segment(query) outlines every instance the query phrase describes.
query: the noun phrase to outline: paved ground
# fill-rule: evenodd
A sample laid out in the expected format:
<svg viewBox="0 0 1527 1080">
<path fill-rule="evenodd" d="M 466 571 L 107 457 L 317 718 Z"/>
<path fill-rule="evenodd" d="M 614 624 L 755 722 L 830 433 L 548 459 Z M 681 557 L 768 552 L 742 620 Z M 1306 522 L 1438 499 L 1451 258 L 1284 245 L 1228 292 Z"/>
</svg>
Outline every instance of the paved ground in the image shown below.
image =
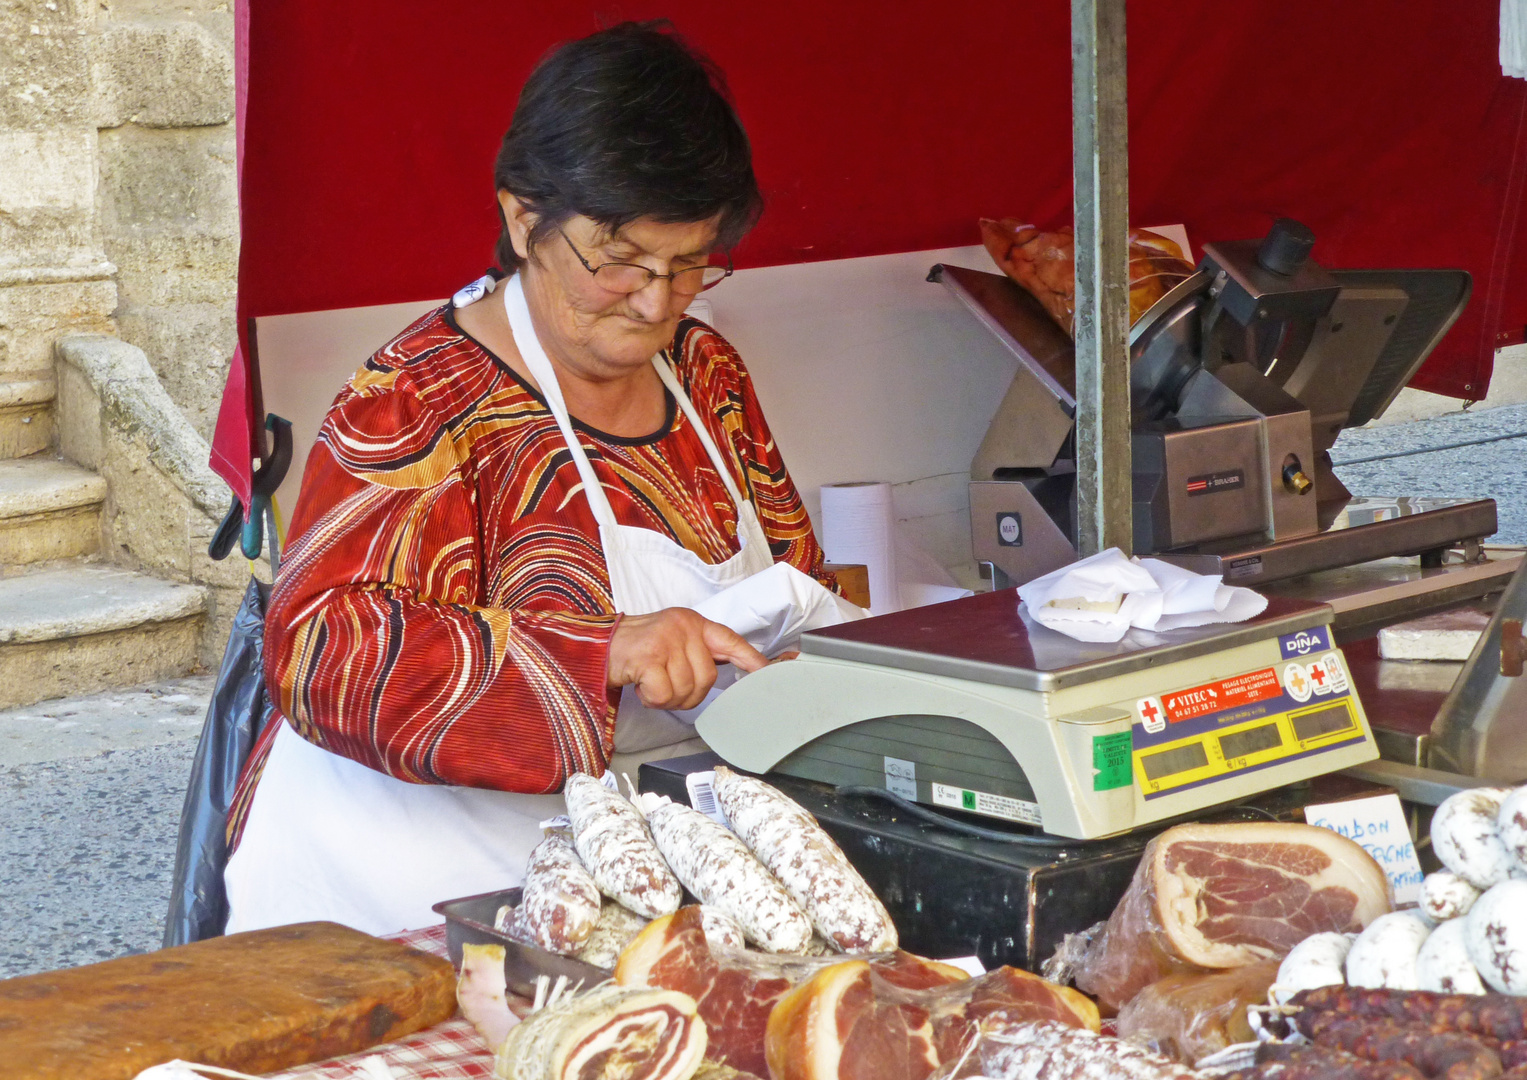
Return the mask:
<svg viewBox="0 0 1527 1080">
<path fill-rule="evenodd" d="M 1477 411 L 1470 411 L 1399 425 L 1352 430 L 1342 434 L 1332 452 L 1338 475 L 1355 495 L 1409 495 L 1494 497 L 1497 501 L 1500 528 L 1493 542 L 1504 544 L 1527 544 L 1527 438 L 1501 438 L 1527 434 L 1527 403 Z M 1384 456 L 1468 442 L 1476 444 L 1430 453 Z M 1382 456 L 1381 460 L 1360 461 Z"/>
<path fill-rule="evenodd" d="M 154 949 L 161 940 L 183 792 L 213 680 L 203 676 L 171 683 L 0 712 L 0 978 Z M 1492 496 L 1500 502 L 1501 543 L 1527 544 L 1527 438 L 1397 457 L 1388 455 L 1527 432 L 1527 405 L 1515 405 L 1345 433 L 1332 455 L 1337 462 L 1380 458 L 1337 468 L 1354 494 Z"/>
<path fill-rule="evenodd" d="M 181 806 L 192 757 L 211 689 L 210 675 L 0 712 L 0 979 L 156 949 L 162 938 Z"/>
</svg>

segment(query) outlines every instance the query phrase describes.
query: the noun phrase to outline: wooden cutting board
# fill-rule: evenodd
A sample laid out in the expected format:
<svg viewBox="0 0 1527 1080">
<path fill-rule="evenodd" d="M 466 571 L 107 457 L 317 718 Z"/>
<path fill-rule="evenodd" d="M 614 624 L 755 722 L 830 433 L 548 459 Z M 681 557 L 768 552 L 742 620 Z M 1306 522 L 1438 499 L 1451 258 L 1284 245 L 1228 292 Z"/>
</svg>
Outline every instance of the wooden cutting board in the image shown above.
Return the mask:
<svg viewBox="0 0 1527 1080">
<path fill-rule="evenodd" d="M 129 1080 L 146 1067 L 177 1058 L 254 1073 L 265 1073 L 352 1052 L 398 1038 L 451 1017 L 455 1010 L 455 974 L 448 961 L 331 923 L 316 922 L 250 932 L 81 967 L 0 981 L 0 1078 L 7 1080 Z"/>
</svg>

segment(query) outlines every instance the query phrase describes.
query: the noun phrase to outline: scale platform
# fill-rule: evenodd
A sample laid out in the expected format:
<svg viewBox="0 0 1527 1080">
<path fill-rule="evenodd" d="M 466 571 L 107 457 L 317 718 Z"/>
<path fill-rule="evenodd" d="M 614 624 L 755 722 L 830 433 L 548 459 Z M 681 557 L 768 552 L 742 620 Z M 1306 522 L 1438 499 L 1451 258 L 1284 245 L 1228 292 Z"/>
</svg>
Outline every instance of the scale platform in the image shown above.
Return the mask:
<svg viewBox="0 0 1527 1080">
<path fill-rule="evenodd" d="M 1375 759 L 1378 751 L 1340 650 L 1331 637 L 1332 608 L 1308 600 L 1273 598 L 1260 618 L 1242 623 L 1154 633 L 1133 630 L 1118 644 L 1084 644 L 1021 617 L 1015 590 L 1003 590 L 806 633 L 797 659 L 768 666 L 731 685 L 701 716 L 696 730 L 718 755 L 745 771 L 779 773 L 836 785 L 872 785 L 913 801 L 1041 828 L 1058 836 L 1086 839 L 1119 833 Z"/>
</svg>

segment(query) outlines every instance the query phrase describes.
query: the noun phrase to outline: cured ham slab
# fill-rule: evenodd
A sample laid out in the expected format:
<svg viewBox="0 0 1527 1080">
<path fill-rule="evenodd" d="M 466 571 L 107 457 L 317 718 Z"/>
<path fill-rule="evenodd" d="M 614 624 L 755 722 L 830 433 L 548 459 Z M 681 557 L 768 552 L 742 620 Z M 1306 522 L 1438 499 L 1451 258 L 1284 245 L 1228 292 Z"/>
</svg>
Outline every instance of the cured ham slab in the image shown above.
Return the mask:
<svg viewBox="0 0 1527 1080">
<path fill-rule="evenodd" d="M 1355 932 L 1391 909 L 1387 878 L 1377 863 L 1356 843 L 1325 829 L 1295 823 L 1186 824 L 1169 830 L 1149 842 L 1127 892 L 1077 969 L 1076 985 L 1116 1011 L 1146 985 L 1169 974 L 1235 967 L 1283 956 L 1302 940 L 1318 932 Z"/>
<path fill-rule="evenodd" d="M 865 961 L 848 961 L 827 968 L 786 995 L 773 1010 L 767 1028 L 766 1059 L 773 1080 L 926 1080 L 938 1067 L 960 1060 L 980 1029 L 1041 1020 L 1095 1032 L 1100 1024 L 1096 1007 L 1080 993 L 1007 966 L 973 979 L 917 991 L 892 984 Z"/>
<path fill-rule="evenodd" d="M 616 969 L 616 981 L 623 986 L 649 986 L 678 991 L 693 997 L 710 1033 L 709 1057 L 735 1068 L 762 1075 L 767 1073 L 764 1043 L 771 1010 L 791 989 L 826 968 L 842 962 L 841 958 L 774 955 L 713 947 L 706 941 L 699 907 L 692 905 L 649 925 L 624 952 Z M 867 958 L 866 962 L 888 983 L 910 989 L 923 989 L 966 980 L 963 971 L 900 951 Z"/>
</svg>

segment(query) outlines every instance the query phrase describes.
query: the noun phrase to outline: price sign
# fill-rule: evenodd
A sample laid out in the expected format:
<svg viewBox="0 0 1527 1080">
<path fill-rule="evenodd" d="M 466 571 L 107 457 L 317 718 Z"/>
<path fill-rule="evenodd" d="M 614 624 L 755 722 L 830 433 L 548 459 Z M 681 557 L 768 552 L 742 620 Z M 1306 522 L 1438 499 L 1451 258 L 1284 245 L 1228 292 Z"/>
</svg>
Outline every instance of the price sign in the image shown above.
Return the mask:
<svg viewBox="0 0 1527 1080">
<path fill-rule="evenodd" d="M 1385 871 L 1389 879 L 1395 903 L 1399 905 L 1417 902 L 1423 875 L 1398 796 L 1390 794 L 1335 803 L 1310 805 L 1305 808 L 1306 823 L 1329 829 L 1358 843 L 1374 858 Z"/>
</svg>

